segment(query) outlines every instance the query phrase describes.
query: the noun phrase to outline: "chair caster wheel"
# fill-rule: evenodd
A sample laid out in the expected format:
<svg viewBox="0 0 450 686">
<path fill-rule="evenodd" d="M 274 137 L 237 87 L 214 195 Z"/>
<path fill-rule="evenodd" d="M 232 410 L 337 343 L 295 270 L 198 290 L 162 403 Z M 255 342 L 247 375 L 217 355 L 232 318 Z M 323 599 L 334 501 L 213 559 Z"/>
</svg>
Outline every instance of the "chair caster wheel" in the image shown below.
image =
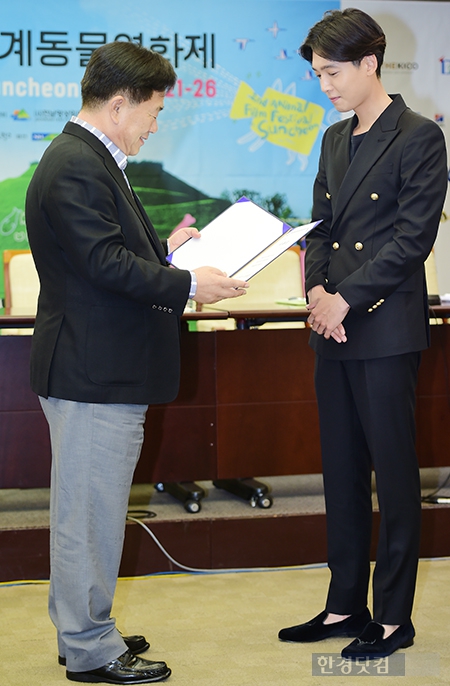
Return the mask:
<svg viewBox="0 0 450 686">
<path fill-rule="evenodd" d="M 259 497 L 257 503 L 259 507 L 263 509 L 267 509 L 271 507 L 273 503 L 273 499 L 272 496 L 268 495 L 264 495 Z"/>
<path fill-rule="evenodd" d="M 199 501 L 195 500 L 187 500 L 184 504 L 185 510 L 190 513 L 196 513 L 200 512 L 201 508 L 201 504 Z"/>
<path fill-rule="evenodd" d="M 206 496 L 206 491 L 194 482 L 160 482 L 155 484 L 155 490 L 159 492 L 165 492 L 170 495 L 183 504 L 185 510 L 189 513 L 198 513 L 201 509 L 201 499 Z"/>
</svg>

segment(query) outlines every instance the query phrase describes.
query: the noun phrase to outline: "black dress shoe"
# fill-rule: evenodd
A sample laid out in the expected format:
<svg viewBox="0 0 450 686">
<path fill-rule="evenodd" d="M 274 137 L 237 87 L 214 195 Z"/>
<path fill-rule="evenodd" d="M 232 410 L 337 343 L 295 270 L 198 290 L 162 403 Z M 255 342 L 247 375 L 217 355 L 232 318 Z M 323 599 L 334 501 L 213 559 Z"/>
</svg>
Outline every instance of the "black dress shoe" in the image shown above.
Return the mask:
<svg viewBox="0 0 450 686">
<path fill-rule="evenodd" d="M 128 649 L 135 655 L 140 654 L 148 649 L 150 645 L 144 635 L 139 635 L 123 636 L 120 631 L 119 631 Z"/>
<path fill-rule="evenodd" d="M 345 648 L 343 649 L 341 654 L 343 658 L 350 659 L 377 659 L 387 657 L 400 648 L 406 648 L 414 644 L 415 631 L 411 619 L 407 624 L 401 625 L 390 635 L 386 638 L 383 638 L 384 632 L 384 627 L 379 623 L 372 621 L 368 624 L 360 635 Z"/>
<path fill-rule="evenodd" d="M 88 683 L 129 684 L 143 684 L 161 681 L 170 676 L 171 671 L 165 662 L 156 662 L 145 660 L 134 655 L 129 650 L 116 659 L 99 668 L 82 672 L 75 672 L 66 670 L 66 675 L 69 680 Z"/>
<path fill-rule="evenodd" d="M 140 654 L 145 651 L 150 647 L 149 643 L 143 635 L 134 635 L 130 636 L 122 636 L 123 639 L 129 651 L 135 655 Z M 65 666 L 66 664 L 66 658 L 58 655 L 58 664 Z"/>
<path fill-rule="evenodd" d="M 280 630 L 278 636 L 280 640 L 294 642 L 315 642 L 334 637 L 351 637 L 358 636 L 364 628 L 371 620 L 370 611 L 366 608 L 362 613 L 351 615 L 347 618 L 337 622 L 329 624 L 322 623 L 328 614 L 325 610 L 308 622 Z"/>
</svg>

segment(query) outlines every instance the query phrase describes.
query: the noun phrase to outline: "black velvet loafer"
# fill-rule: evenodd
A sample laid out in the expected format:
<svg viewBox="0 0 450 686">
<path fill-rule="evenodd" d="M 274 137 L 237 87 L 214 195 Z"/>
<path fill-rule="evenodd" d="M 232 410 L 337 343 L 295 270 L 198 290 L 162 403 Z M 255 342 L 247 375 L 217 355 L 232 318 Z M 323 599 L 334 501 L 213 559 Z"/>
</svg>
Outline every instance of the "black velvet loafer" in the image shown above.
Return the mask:
<svg viewBox="0 0 450 686">
<path fill-rule="evenodd" d="M 346 647 L 341 652 L 342 657 L 348 659 L 377 659 L 387 657 L 399 649 L 411 646 L 414 642 L 415 631 L 411 619 L 407 624 L 401 625 L 387 638 L 383 638 L 384 632 L 384 627 L 379 623 L 372 621 L 368 624 L 360 635 Z"/>
<path fill-rule="evenodd" d="M 329 624 L 322 623 L 328 614 L 325 610 L 308 622 L 298 625 L 279 630 L 278 638 L 283 641 L 307 643 L 319 641 L 330 638 L 339 637 L 352 637 L 360 635 L 364 628 L 371 620 L 371 613 L 366 607 L 362 613 L 351 615 L 347 618 L 337 622 Z"/>
<path fill-rule="evenodd" d="M 145 660 L 134 655 L 129 650 L 116 659 L 99 668 L 82 672 L 75 672 L 66 670 L 67 679 L 74 681 L 88 683 L 129 684 L 140 684 L 151 683 L 161 681 L 170 676 L 171 671 L 165 662 L 157 662 Z"/>
<path fill-rule="evenodd" d="M 129 651 L 135 655 L 140 654 L 145 651 L 150 647 L 149 643 L 143 635 L 134 635 L 130 636 L 122 636 L 123 639 Z M 65 666 L 66 664 L 66 658 L 58 655 L 58 664 Z"/>
</svg>

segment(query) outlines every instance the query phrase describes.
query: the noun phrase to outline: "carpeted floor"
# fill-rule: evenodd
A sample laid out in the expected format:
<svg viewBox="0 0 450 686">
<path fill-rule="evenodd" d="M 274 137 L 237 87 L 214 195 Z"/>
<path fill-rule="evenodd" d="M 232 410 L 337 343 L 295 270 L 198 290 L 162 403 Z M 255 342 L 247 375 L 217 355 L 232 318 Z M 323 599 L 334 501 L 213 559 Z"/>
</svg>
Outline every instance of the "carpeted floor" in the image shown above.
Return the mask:
<svg viewBox="0 0 450 686">
<path fill-rule="evenodd" d="M 279 628 L 308 620 L 323 609 L 329 573 L 325 566 L 291 569 L 251 571 L 202 575 L 165 575 L 119 581 L 114 609 L 119 628 L 125 633 L 145 633 L 151 642 L 148 659 L 165 659 L 174 672 L 167 683 L 176 686 L 279 686 L 323 684 L 327 676 L 333 676 L 331 684 L 339 686 L 368 678 L 363 666 L 346 675 L 338 654 L 348 640 L 334 640 L 312 645 L 285 644 L 276 639 Z M 0 585 L 0 657 L 2 662 L 0 686 L 50 686 L 67 683 L 64 668 L 57 665 L 54 629 L 47 615 L 47 582 L 33 585 Z M 447 637 L 450 624 L 450 559 L 421 560 L 413 619 L 417 632 L 416 644 L 404 652 L 406 682 L 428 686 L 450 683 L 450 649 Z M 129 507 L 151 509 L 163 520 L 219 517 L 272 516 L 301 511 L 315 513 L 324 511 L 321 475 L 299 476 L 262 479 L 271 489 L 274 500 L 273 510 L 250 508 L 248 503 L 214 488 L 210 483 L 201 483 L 209 491 L 199 514 L 190 514 L 166 493 L 159 493 L 150 485 L 134 485 Z M 46 526 L 48 522 L 48 489 L 0 491 L 0 529 Z M 429 492 L 445 482 L 449 470 L 423 470 L 422 475 L 423 492 Z M 327 653 L 334 659 L 330 673 L 329 662 L 321 674 L 313 675 L 313 654 L 319 657 Z M 383 665 L 379 665 L 383 685 L 398 684 L 400 676 L 382 674 Z M 315 673 L 321 668 L 315 657 Z"/>
<path fill-rule="evenodd" d="M 146 655 L 149 659 L 165 659 L 174 672 L 167 683 L 176 686 L 297 686 L 328 683 L 326 673 L 312 676 L 312 654 L 338 656 L 348 639 L 336 639 L 308 645 L 282 643 L 276 638 L 279 628 L 310 619 L 323 608 L 329 572 L 324 566 L 305 568 L 198 575 L 154 576 L 141 579 L 119 580 L 114 609 L 119 628 L 125 633 L 144 632 L 152 644 Z M 1 642 L 0 646 L 1 666 L 0 683 L 4 686 L 54 686 L 67 683 L 64 668 L 57 664 L 54 630 L 47 615 L 47 583 L 35 585 L 0 585 Z M 417 633 L 415 645 L 405 651 L 405 683 L 429 686 L 450 683 L 450 649 L 448 641 L 448 628 L 450 624 L 450 559 L 420 561 L 417 596 L 413 618 Z M 368 675 L 364 664 L 352 668 L 352 673 L 345 675 L 339 659 L 332 664 L 333 678 L 330 683 L 339 686 L 350 683 L 365 683 Z M 384 675 L 380 664 L 380 683 L 389 686 L 398 684 L 400 676 Z M 316 659 L 315 668 L 320 669 Z"/>
</svg>

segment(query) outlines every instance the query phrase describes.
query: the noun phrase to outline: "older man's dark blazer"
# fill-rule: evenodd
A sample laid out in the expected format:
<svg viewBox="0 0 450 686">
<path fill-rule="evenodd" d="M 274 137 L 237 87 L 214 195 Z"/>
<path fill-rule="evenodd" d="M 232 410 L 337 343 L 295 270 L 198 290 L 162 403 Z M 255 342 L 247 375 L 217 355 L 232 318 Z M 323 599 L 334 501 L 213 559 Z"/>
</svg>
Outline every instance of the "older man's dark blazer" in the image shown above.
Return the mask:
<svg viewBox="0 0 450 686">
<path fill-rule="evenodd" d="M 75 123 L 69 123 L 46 151 L 34 174 L 27 193 L 26 218 L 29 241 L 41 283 L 31 357 L 31 381 L 33 390 L 39 395 L 84 402 L 148 404 L 173 400 L 178 390 L 179 376 L 179 321 L 189 294 L 190 276 L 189 271 L 169 269 L 165 261 L 165 250 L 140 204 L 109 151 L 95 136 Z"/>
<path fill-rule="evenodd" d="M 394 355 L 422 350 L 429 345 L 428 309 L 424 270 L 424 263 L 434 243 L 447 188 L 447 162 L 442 132 L 436 123 L 411 111 L 398 94 L 366 134 L 350 164 L 350 139 L 355 124 L 354 117 L 332 125 L 324 134 L 318 174 L 314 188 L 313 218 L 324 220 L 309 236 L 306 257 L 306 290 L 321 283 L 328 292 L 339 292 L 351 307 L 344 323 L 348 339 L 346 343 L 340 344 L 311 332 L 311 345 L 317 352 L 330 359 L 367 359 Z"/>
</svg>

